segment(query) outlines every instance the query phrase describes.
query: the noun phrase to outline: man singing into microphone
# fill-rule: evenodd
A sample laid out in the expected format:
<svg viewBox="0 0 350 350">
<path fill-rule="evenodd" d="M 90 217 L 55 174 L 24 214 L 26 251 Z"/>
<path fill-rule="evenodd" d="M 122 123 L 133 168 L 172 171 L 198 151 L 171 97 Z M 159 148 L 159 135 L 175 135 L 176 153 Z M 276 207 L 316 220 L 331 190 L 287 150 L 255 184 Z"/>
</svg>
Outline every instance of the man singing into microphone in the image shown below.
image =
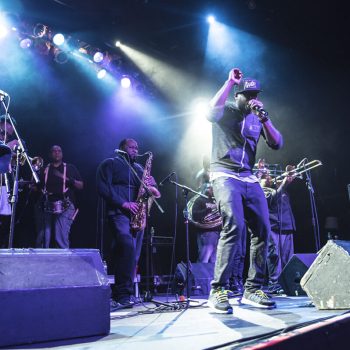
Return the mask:
<svg viewBox="0 0 350 350">
<path fill-rule="evenodd" d="M 281 148 L 283 141 L 280 132 L 274 127 L 267 114 L 263 109 L 263 103 L 258 99 L 258 95 L 261 90 L 259 81 L 248 78 L 242 79 L 243 73 L 236 68 L 231 70 L 227 80 L 211 101 L 210 105 L 211 109 L 208 118 L 212 123 L 212 134 L 211 179 L 213 183 L 214 194 L 223 220 L 223 226 L 218 243 L 214 277 L 208 303 L 216 312 L 232 313 L 232 308 L 228 301 L 227 292 L 224 287 L 230 275 L 232 262 L 243 236 L 246 232 L 245 219 L 251 231 L 250 260 L 250 265 L 242 302 L 256 307 L 271 308 L 276 304 L 261 290 L 264 280 L 264 273 L 266 261 L 268 237 L 270 228 L 268 208 L 266 199 L 257 179 L 252 172 L 259 139 L 262 135 L 270 148 L 275 149 Z M 235 102 L 227 102 L 230 91 L 236 86 L 235 93 Z"/>
<path fill-rule="evenodd" d="M 131 217 L 137 213 L 139 208 L 136 202 L 140 186 L 140 181 L 134 173 L 131 168 L 135 171 L 140 179 L 142 179 L 144 171 L 143 167 L 135 161 L 138 154 L 138 145 L 136 141 L 132 139 L 125 139 L 120 142 L 115 158 L 109 158 L 104 160 L 99 166 L 97 170 L 97 189 L 100 196 L 106 201 L 108 222 L 113 241 L 111 252 L 111 259 L 113 263 L 115 278 L 115 283 L 112 292 L 111 310 L 132 307 L 134 303 L 131 296 L 134 294 L 133 284 L 135 273 L 136 265 L 140 255 L 143 235 L 143 230 L 137 232 L 133 232 L 130 227 L 130 223 Z M 160 198 L 160 193 L 156 187 L 155 179 L 151 176 L 144 179 L 146 185 L 155 198 Z"/>
</svg>

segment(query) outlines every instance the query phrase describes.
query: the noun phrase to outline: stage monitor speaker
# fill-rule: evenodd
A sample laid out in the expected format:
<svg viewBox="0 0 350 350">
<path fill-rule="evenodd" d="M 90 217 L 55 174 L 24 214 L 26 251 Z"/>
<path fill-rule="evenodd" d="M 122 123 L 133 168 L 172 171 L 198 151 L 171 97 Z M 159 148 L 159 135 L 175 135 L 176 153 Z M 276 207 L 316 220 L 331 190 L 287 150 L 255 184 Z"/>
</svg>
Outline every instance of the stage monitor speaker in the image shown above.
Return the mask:
<svg viewBox="0 0 350 350">
<path fill-rule="evenodd" d="M 110 289 L 99 251 L 94 249 L 78 249 L 74 250 L 62 249 L 2 249 L 0 255 L 0 346 L 30 343 L 108 334 L 110 329 Z"/>
<path fill-rule="evenodd" d="M 309 253 L 311 254 L 294 254 L 283 269 L 281 274 L 279 278 L 279 282 L 283 289 L 285 293 L 289 296 L 299 296 L 306 295 L 305 291 L 301 287 L 300 283 L 301 279 L 316 258 L 317 254 Z"/>
<path fill-rule="evenodd" d="M 302 278 L 301 285 L 318 309 L 350 309 L 350 242 L 339 240 L 329 240 L 325 246 L 320 251 L 317 257 L 309 269 Z"/>
<path fill-rule="evenodd" d="M 190 291 L 191 295 L 209 295 L 211 287 L 210 283 L 213 279 L 215 263 L 190 263 L 189 283 Z M 179 294 L 184 294 L 186 291 L 186 262 L 182 262 L 177 265 L 174 278 L 175 286 L 175 292 Z"/>
</svg>

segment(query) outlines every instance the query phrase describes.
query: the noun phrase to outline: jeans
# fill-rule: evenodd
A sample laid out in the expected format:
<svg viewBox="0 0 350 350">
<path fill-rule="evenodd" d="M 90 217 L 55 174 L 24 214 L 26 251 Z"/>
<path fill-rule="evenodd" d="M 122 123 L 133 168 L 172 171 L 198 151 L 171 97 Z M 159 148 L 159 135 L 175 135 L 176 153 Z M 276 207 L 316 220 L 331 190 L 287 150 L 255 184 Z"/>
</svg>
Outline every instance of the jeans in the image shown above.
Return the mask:
<svg viewBox="0 0 350 350">
<path fill-rule="evenodd" d="M 277 283 L 280 275 L 284 267 L 288 262 L 294 253 L 293 233 L 281 233 L 281 234 L 271 231 L 268 246 L 267 263 L 269 279 L 269 282 L 273 284 Z"/>
<path fill-rule="evenodd" d="M 211 284 L 212 288 L 223 287 L 229 278 L 232 271 L 234 257 L 242 246 L 242 241 L 243 235 L 246 235 L 246 222 L 251 231 L 250 256 L 250 264 L 247 278 L 244 286 L 246 291 L 253 292 L 261 288 L 264 282 L 265 269 L 267 250 L 267 246 L 270 228 L 269 215 L 267 201 L 261 188 L 259 183 L 248 183 L 237 180 L 233 178 L 220 177 L 215 179 L 213 185 L 214 193 L 223 221 L 223 226 L 218 243 L 217 252 L 217 256 L 214 273 L 214 278 Z"/>
<path fill-rule="evenodd" d="M 198 262 L 205 263 L 214 263 L 216 259 L 216 254 L 217 244 L 219 236 L 219 232 L 217 231 L 208 231 L 206 232 L 201 232 L 197 233 L 198 256 Z"/>
<path fill-rule="evenodd" d="M 242 288 L 243 288 L 243 281 L 244 267 L 246 252 L 246 236 L 247 232 L 241 236 L 240 242 L 237 243 L 237 247 L 233 258 L 232 269 L 232 273 L 230 279 L 230 285 L 238 286 Z"/>
<path fill-rule="evenodd" d="M 108 222 L 113 241 L 112 245 L 111 258 L 110 259 L 114 269 L 115 281 L 113 292 L 113 298 L 117 300 L 133 294 L 134 290 L 133 286 L 137 263 L 139 259 L 141 252 L 143 236 L 144 230 L 134 233 L 130 231 L 130 220 L 128 216 L 121 214 L 116 214 L 108 216 Z"/>
<path fill-rule="evenodd" d="M 54 214 L 46 212 L 44 210 L 41 206 L 36 208 L 36 222 L 38 234 L 37 238 L 36 247 L 39 248 L 58 248 L 69 249 L 69 239 L 70 229 L 73 222 L 73 218 L 75 211 L 75 207 L 73 203 L 70 203 L 68 208 L 64 212 L 60 214 Z"/>
</svg>

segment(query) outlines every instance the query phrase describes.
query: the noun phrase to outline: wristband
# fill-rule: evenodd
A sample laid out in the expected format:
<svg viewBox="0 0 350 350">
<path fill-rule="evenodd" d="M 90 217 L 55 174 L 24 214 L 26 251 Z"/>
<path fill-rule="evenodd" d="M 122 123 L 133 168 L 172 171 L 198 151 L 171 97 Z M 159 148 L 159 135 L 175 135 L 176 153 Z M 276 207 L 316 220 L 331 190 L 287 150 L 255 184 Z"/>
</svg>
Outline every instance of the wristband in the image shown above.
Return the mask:
<svg viewBox="0 0 350 350">
<path fill-rule="evenodd" d="M 263 124 L 269 120 L 268 116 L 266 115 L 265 115 L 260 118 L 259 116 L 259 121 Z"/>
</svg>

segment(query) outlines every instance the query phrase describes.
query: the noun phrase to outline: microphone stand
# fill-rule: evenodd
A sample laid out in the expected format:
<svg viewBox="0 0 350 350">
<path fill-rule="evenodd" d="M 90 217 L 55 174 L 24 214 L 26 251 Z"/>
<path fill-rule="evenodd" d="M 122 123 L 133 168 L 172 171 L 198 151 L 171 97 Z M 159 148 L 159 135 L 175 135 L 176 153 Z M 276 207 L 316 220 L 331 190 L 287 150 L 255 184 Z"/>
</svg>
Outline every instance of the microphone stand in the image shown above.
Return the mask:
<svg viewBox="0 0 350 350">
<path fill-rule="evenodd" d="M 312 226 L 314 235 L 316 251 L 317 253 L 320 249 L 320 242 L 319 225 L 317 211 L 316 203 L 314 193 L 314 189 L 312 183 L 310 170 L 309 170 L 305 172 L 306 178 L 306 184 L 309 191 L 310 202 L 311 208 L 312 222 Z"/>
<path fill-rule="evenodd" d="M 19 145 L 16 148 L 16 166 L 14 178 L 14 182 L 12 191 L 12 195 L 10 196 L 9 201 L 11 204 L 11 217 L 9 238 L 8 249 L 12 248 L 13 244 L 13 238 L 15 219 L 15 212 L 18 199 L 18 187 L 19 165 L 20 165 L 19 158 L 20 156 L 24 156 L 25 159 L 28 164 L 32 174 L 35 184 L 40 182 L 39 178 L 37 174 L 34 170 L 30 160 L 23 144 L 22 140 L 10 115 L 8 112 L 9 102 L 10 104 L 10 97 L 7 107 L 5 104 L 3 95 L 0 99 L 5 111 L 5 123 L 8 121 L 11 125 Z"/>
<path fill-rule="evenodd" d="M 186 310 L 189 306 L 190 298 L 189 278 L 190 266 L 189 268 L 190 263 L 189 250 L 189 230 L 188 209 L 188 193 L 190 192 L 198 195 L 204 198 L 208 198 L 208 196 L 201 194 L 203 193 L 198 192 L 187 186 L 181 184 L 173 180 L 169 179 L 169 182 L 182 189 L 183 194 L 185 199 L 185 208 L 183 212 L 184 214 L 185 222 L 184 220 L 185 225 L 186 237 L 186 294 L 187 298 L 186 303 Z"/>
</svg>

